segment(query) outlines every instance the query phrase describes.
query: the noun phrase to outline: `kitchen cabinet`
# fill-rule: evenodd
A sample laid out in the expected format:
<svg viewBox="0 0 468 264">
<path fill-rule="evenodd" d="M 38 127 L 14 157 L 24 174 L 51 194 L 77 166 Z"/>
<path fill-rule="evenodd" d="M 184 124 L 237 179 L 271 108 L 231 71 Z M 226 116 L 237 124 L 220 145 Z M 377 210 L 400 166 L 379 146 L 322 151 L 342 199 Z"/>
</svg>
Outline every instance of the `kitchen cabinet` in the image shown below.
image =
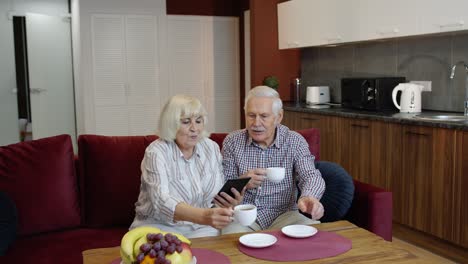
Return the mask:
<svg viewBox="0 0 468 264">
<path fill-rule="evenodd" d="M 230 132 L 240 128 L 240 108 L 239 55 L 238 18 L 232 17 L 210 17 L 170 15 L 167 22 L 168 26 L 168 36 L 169 78 L 169 95 L 186 94 L 199 98 L 208 112 L 207 130 L 211 132 Z"/>
<path fill-rule="evenodd" d="M 456 179 L 454 184 L 455 186 L 455 202 L 454 206 L 455 210 L 455 216 L 454 220 L 459 220 L 456 223 L 455 227 L 456 242 L 462 246 L 468 249 L 468 211 L 466 206 L 468 203 L 468 138 L 468 132 L 464 131 L 457 132 L 456 146 L 455 144 L 456 152 Z"/>
<path fill-rule="evenodd" d="M 415 12 L 421 5 L 420 1 L 416 0 L 411 1 L 401 0 L 387 1 L 389 0 L 352 0 L 353 4 L 348 13 L 348 18 L 354 26 L 353 31 L 353 39 L 358 40 L 369 40 L 396 37 L 407 36 L 419 34 L 419 13 Z"/>
<path fill-rule="evenodd" d="M 428 127 L 403 125 L 401 133 L 401 163 L 392 164 L 400 169 L 394 169 L 395 174 L 390 175 L 394 180 L 391 188 L 395 196 L 394 210 L 399 211 L 394 219 L 402 224 L 450 241 L 455 241 L 453 224 L 455 205 L 453 197 L 454 191 L 454 152 L 455 130 Z"/>
<path fill-rule="evenodd" d="M 468 29 L 468 13 L 464 11 L 468 9 L 468 2 L 464 0 L 449 0 L 445 1 L 431 0 L 427 1 L 421 0 L 406 1 L 402 0 L 389 1 L 383 0 L 355 0 L 351 1 L 329 0 L 294 0 L 278 4 L 279 49 L 283 49 L 325 45 L 408 36 L 463 30 Z"/>
<path fill-rule="evenodd" d="M 320 148 L 320 159 L 339 163 L 355 179 L 393 191 L 393 221 L 464 247 L 468 247 L 468 212 L 465 205 L 468 201 L 468 132 L 435 127 L 420 126 L 364 119 L 342 117 L 312 113 L 285 111 L 288 123 L 283 122 L 293 129 L 302 129 L 310 127 L 320 128 L 321 137 Z"/>
<path fill-rule="evenodd" d="M 351 5 L 350 1 L 330 0 L 297 0 L 293 1 L 289 1 L 278 4 L 278 25 L 279 47 L 281 49 L 295 48 L 353 41 L 350 36 L 352 32 L 353 26 L 349 23 L 353 21 L 346 20 L 346 15 Z"/>
<path fill-rule="evenodd" d="M 465 11 L 468 10 L 468 1 L 464 0 L 449 0 L 445 1 L 431 0 L 426 0 L 419 8 L 417 13 L 421 18 L 421 34 L 435 33 L 453 31 L 468 29 L 468 13 Z"/>
<path fill-rule="evenodd" d="M 385 165 L 386 135 L 387 125 L 382 122 L 373 121 L 358 119 L 344 118 L 341 126 L 335 126 L 336 131 L 341 131 L 342 142 L 341 147 L 343 153 L 342 157 L 341 164 L 349 173 L 354 178 L 360 181 L 378 186 L 383 188 L 387 188 L 387 181 L 385 177 Z"/>
</svg>

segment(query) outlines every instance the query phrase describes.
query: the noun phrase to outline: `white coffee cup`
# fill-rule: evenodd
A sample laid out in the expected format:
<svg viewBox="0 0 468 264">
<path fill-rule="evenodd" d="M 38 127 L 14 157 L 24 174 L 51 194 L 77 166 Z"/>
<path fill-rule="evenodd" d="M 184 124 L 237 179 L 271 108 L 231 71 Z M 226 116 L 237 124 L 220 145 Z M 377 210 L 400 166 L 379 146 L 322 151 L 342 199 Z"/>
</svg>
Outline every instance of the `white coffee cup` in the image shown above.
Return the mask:
<svg viewBox="0 0 468 264">
<path fill-rule="evenodd" d="M 283 167 L 271 167 L 266 169 L 267 171 L 267 179 L 272 182 L 277 183 L 281 182 L 284 179 L 285 175 L 285 168 Z"/>
<path fill-rule="evenodd" d="M 248 226 L 254 223 L 257 217 L 257 208 L 255 205 L 251 204 L 245 204 L 241 205 L 238 205 L 234 207 L 234 219 L 239 223 L 244 226 Z"/>
</svg>

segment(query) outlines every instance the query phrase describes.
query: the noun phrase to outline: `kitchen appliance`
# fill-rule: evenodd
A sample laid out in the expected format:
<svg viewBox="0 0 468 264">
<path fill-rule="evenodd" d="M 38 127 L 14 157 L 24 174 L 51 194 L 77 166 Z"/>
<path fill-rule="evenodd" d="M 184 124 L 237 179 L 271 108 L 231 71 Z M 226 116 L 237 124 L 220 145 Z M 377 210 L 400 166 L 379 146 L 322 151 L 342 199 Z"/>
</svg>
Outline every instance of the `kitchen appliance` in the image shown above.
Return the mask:
<svg viewBox="0 0 468 264">
<path fill-rule="evenodd" d="M 301 79 L 299 78 L 294 78 L 292 81 L 292 86 L 293 90 L 292 93 L 295 104 L 298 105 L 300 104 L 300 97 L 301 83 Z"/>
<path fill-rule="evenodd" d="M 341 79 L 341 88 L 342 106 L 352 108 L 375 111 L 396 111 L 398 110 L 393 103 L 392 98 L 392 91 L 398 84 L 406 82 L 406 77 L 366 77 L 364 78 L 345 78 Z"/>
<path fill-rule="evenodd" d="M 321 104 L 329 103 L 330 101 L 330 94 L 329 87 L 327 86 L 308 86 L 306 92 L 306 103 L 310 105 Z"/>
<path fill-rule="evenodd" d="M 403 113 L 417 113 L 421 112 L 421 93 L 424 86 L 412 83 L 400 83 L 393 89 L 392 94 L 392 100 L 395 106 Z M 401 90 L 400 104 L 397 103 L 397 93 Z"/>
</svg>

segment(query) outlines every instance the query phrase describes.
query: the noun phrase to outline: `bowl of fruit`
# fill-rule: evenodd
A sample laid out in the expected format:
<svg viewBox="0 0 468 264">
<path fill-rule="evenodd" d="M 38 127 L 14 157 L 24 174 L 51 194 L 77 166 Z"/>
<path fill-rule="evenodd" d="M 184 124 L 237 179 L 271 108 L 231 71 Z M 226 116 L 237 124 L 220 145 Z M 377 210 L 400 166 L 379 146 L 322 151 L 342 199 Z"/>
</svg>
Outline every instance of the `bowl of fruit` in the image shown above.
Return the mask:
<svg viewBox="0 0 468 264">
<path fill-rule="evenodd" d="M 133 229 L 127 232 L 122 239 L 121 243 L 120 254 L 122 259 L 121 264 L 196 264 L 196 259 L 193 255 L 190 245 L 191 241 L 184 236 L 176 233 L 168 233 L 154 227 L 142 226 Z"/>
</svg>

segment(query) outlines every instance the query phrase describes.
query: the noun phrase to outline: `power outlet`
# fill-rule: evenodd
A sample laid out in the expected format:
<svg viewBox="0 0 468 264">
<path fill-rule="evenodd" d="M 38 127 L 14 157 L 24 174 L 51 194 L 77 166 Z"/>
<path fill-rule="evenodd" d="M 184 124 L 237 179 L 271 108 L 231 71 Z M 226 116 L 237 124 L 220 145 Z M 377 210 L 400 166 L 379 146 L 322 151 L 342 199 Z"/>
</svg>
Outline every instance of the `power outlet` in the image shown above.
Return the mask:
<svg viewBox="0 0 468 264">
<path fill-rule="evenodd" d="M 418 84 L 423 86 L 422 92 L 423 91 L 428 91 L 428 92 L 432 91 L 432 81 L 410 81 L 410 83 Z"/>
</svg>

